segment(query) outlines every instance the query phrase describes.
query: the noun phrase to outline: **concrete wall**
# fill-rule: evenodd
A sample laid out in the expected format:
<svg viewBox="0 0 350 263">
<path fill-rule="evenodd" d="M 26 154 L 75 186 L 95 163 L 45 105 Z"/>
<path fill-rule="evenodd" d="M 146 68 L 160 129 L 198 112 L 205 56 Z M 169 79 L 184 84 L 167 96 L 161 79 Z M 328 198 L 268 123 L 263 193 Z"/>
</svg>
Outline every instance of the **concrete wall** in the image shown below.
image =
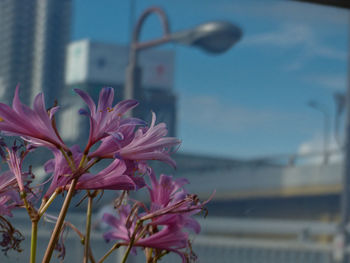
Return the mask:
<svg viewBox="0 0 350 263">
<path fill-rule="evenodd" d="M 185 177 L 191 182 L 186 188 L 191 192 L 199 193 L 201 197 L 208 197 L 216 189 L 215 199 L 223 199 L 261 197 L 311 195 L 339 193 L 341 189 L 342 167 L 342 162 L 325 165 L 282 166 L 261 166 L 255 167 L 253 166 L 235 167 L 231 169 L 218 169 L 210 171 L 203 171 L 196 173 L 190 171 L 182 173 L 177 173 L 177 177 Z"/>
</svg>

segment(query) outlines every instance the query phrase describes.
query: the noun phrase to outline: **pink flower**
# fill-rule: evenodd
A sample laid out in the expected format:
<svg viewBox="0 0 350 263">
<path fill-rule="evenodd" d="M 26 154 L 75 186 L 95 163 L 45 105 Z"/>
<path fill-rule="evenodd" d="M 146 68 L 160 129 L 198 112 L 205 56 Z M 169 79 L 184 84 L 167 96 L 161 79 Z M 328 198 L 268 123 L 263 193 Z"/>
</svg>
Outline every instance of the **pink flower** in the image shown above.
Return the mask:
<svg viewBox="0 0 350 263">
<path fill-rule="evenodd" d="M 6 215 L 8 216 L 12 216 L 12 215 L 11 211 L 15 208 L 23 204 L 20 198 L 18 184 L 15 176 L 11 171 L 7 171 L 0 174 L 0 216 Z"/>
<path fill-rule="evenodd" d="M 125 174 L 126 168 L 125 163 L 117 159 L 116 159 L 107 167 L 95 175 L 90 173 L 82 175 L 79 179 L 76 189 L 91 189 L 98 190 L 96 189 L 123 190 L 134 190 L 143 186 L 144 186 L 143 178 L 139 177 L 131 176 Z"/>
<path fill-rule="evenodd" d="M 135 245 L 143 247 L 147 247 L 174 252 L 182 258 L 182 262 L 186 262 L 186 253 L 180 250 L 188 247 L 189 242 L 189 238 L 188 233 L 182 231 L 182 226 L 178 224 L 167 224 L 156 233 L 152 235 L 138 240 Z"/>
<path fill-rule="evenodd" d="M 161 174 L 158 181 L 156 177 L 153 172 L 150 175 L 151 186 L 147 186 L 150 196 L 152 208 L 151 206 L 152 211 L 162 208 L 177 202 L 184 199 L 187 194 L 183 188 L 184 185 L 189 183 L 187 179 L 183 178 L 178 178 L 180 179 L 173 180 L 172 176 Z"/>
<path fill-rule="evenodd" d="M 53 173 L 51 183 L 47 191 L 44 196 L 45 198 L 50 197 L 53 192 L 59 187 L 63 188 L 68 185 L 69 182 L 73 179 L 71 167 L 70 167 L 62 153 L 57 149 L 52 151 L 54 155 L 54 159 L 47 161 L 44 166 L 46 173 Z M 78 145 L 75 145 L 70 148 L 74 161 L 76 168 L 78 166 L 83 154 L 82 154 Z"/>
<path fill-rule="evenodd" d="M 7 216 L 12 217 L 12 211 L 13 209 L 23 205 L 23 203 L 19 195 L 19 191 L 16 179 L 14 175 L 10 170 L 0 174 L 0 232 L 2 236 L 2 241 L 0 242 L 1 250 L 6 254 L 9 249 L 14 249 L 21 253 L 21 250 L 19 246 L 21 241 L 24 239 L 20 232 L 13 227 L 10 222 L 4 217 Z"/>
<path fill-rule="evenodd" d="M 88 115 L 90 119 L 90 132 L 88 144 L 88 148 L 93 145 L 100 140 L 110 135 L 119 137 L 119 131 L 122 127 L 129 126 L 135 127 L 137 125 L 143 124 L 145 123 L 137 119 L 133 118 L 122 119 L 122 116 L 128 111 L 136 106 L 137 106 L 138 102 L 134 100 L 128 100 L 122 101 L 112 107 L 114 96 L 114 90 L 111 88 L 103 88 L 100 93 L 99 98 L 97 109 L 94 102 L 90 96 L 85 92 L 75 88 L 75 92 L 85 101 L 89 108 L 91 114 L 89 114 L 84 110 L 80 110 L 80 114 Z"/>
<path fill-rule="evenodd" d="M 100 139 L 102 142 L 98 149 L 89 155 L 91 157 L 106 157 L 111 158 L 116 157 L 125 160 L 131 160 L 141 162 L 147 160 L 158 160 L 163 161 L 175 167 L 175 163 L 170 157 L 170 151 L 181 143 L 177 138 L 165 137 L 167 134 L 166 124 L 162 123 L 155 125 L 156 118 L 153 112 L 151 126 L 148 128 L 140 128 L 135 132 L 136 127 L 145 123 L 137 118 L 123 118 L 123 115 L 129 110 L 138 105 L 137 101 L 133 100 L 125 100 L 112 107 L 114 92 L 113 88 L 103 88 L 100 93 L 98 105 L 97 107 L 89 95 L 83 91 L 77 89 L 75 90 L 83 99 L 89 107 L 90 113 L 81 109 L 81 113 L 89 116 L 90 120 L 90 132 L 88 144 L 86 149 L 88 149 Z"/>
<path fill-rule="evenodd" d="M 24 192 L 29 195 L 27 195 L 27 201 L 33 201 L 35 198 L 34 193 L 29 184 L 31 183 L 32 175 L 31 171 L 27 172 L 22 172 L 22 163 L 24 158 L 28 152 L 28 148 L 25 152 L 18 153 L 19 146 L 15 145 L 10 148 L 5 145 L 2 141 L 0 149 L 1 155 L 7 163 L 10 170 L 4 172 L 0 174 L 0 215 L 11 215 L 11 210 L 16 207 L 23 205 L 23 203 L 20 197 L 20 192 Z"/>
<path fill-rule="evenodd" d="M 18 187 L 16 178 L 12 172 L 11 171 L 7 171 L 0 174 L 0 194 L 10 191 L 15 189 L 18 190 Z"/>
<path fill-rule="evenodd" d="M 52 124 L 52 118 L 54 114 L 58 109 L 58 107 L 54 107 L 47 111 L 45 107 L 44 98 L 43 94 L 39 94 L 35 97 L 33 110 L 20 102 L 19 97 L 19 87 L 17 86 L 13 101 L 12 108 L 5 104 L 0 103 L 0 130 L 7 134 L 20 136 L 27 141 L 37 146 L 45 146 L 51 148 L 62 147 L 66 149 L 65 145 L 61 139 L 57 134 Z"/>
<path fill-rule="evenodd" d="M 131 130 L 126 129 L 121 131 L 119 138 L 110 136 L 102 140 L 101 144 L 97 150 L 90 155 L 93 156 L 113 156 L 126 160 L 144 161 L 147 160 L 158 160 L 169 164 L 175 168 L 175 162 L 171 159 L 170 155 L 172 148 L 176 147 L 181 143 L 177 138 L 169 137 L 164 137 L 167 135 L 167 131 L 165 123 L 162 123 L 155 125 L 156 119 L 155 113 L 152 113 L 152 121 L 149 128 L 139 128 L 134 135 Z"/>
<path fill-rule="evenodd" d="M 149 210 L 145 204 L 135 202 L 132 209 L 127 205 L 121 206 L 118 211 L 120 217 L 116 217 L 110 214 L 104 214 L 103 221 L 113 228 L 103 235 L 107 241 L 112 240 L 123 240 L 122 244 L 129 244 L 134 240 L 132 246 L 157 249 L 159 253 L 163 250 L 176 253 L 181 256 L 184 263 L 189 255 L 182 249 L 189 249 L 192 254 L 188 233 L 184 231 L 185 228 L 194 230 L 195 234 L 200 232 L 200 224 L 191 216 L 200 212 L 208 201 L 200 204 L 195 195 L 190 195 L 186 193 L 182 187 L 188 181 L 184 179 L 173 180 L 172 176 L 161 175 L 159 181 L 152 172 L 151 175 L 151 186 L 147 186 L 149 191 L 151 204 Z M 142 207 L 144 213 L 138 214 L 138 207 Z"/>
<path fill-rule="evenodd" d="M 109 190 L 132 190 L 145 186 L 144 181 L 142 177 L 131 176 L 126 174 L 126 166 L 123 161 L 116 159 L 108 166 L 96 174 L 94 174 L 87 172 L 79 176 L 78 182 L 75 189 L 78 190 L 96 190 L 100 189 Z M 56 189 L 60 188 L 64 189 L 68 188 L 71 181 L 75 176 L 72 171 L 62 153 L 56 150 L 54 153 L 55 158 L 48 161 L 45 165 L 45 171 L 48 173 L 53 173 L 51 184 L 44 197 L 49 197 Z M 71 148 L 71 152 L 75 161 L 75 165 L 77 168 L 83 155 L 78 145 L 76 145 Z M 95 161 L 91 159 L 87 166 L 91 162 Z"/>
<path fill-rule="evenodd" d="M 118 210 L 118 212 L 119 218 L 112 215 L 113 214 L 105 213 L 103 216 L 102 220 L 106 223 L 112 227 L 112 230 L 104 234 L 103 237 L 107 240 L 105 241 L 115 240 L 119 240 L 130 241 L 131 234 L 129 229 L 130 227 L 133 231 L 136 225 L 135 221 L 131 221 L 131 226 L 127 227 L 128 223 L 127 223 L 131 210 L 130 205 L 122 205 Z"/>
<path fill-rule="evenodd" d="M 22 170 L 22 161 L 18 155 L 17 156 L 17 152 L 15 149 L 5 148 L 6 149 L 8 153 L 7 162 L 11 172 L 13 173 L 16 179 L 19 189 L 20 192 L 24 192 L 24 186 Z"/>
<path fill-rule="evenodd" d="M 157 225 L 158 224 L 162 225 L 176 222 L 184 227 L 192 229 L 195 233 L 199 233 L 201 229 L 199 223 L 191 216 L 200 212 L 206 203 L 208 203 L 210 199 L 200 204 L 196 196 L 188 194 L 182 187 L 189 182 L 187 179 L 181 178 L 173 180 L 172 176 L 161 174 L 158 181 L 154 173 L 150 174 L 151 186 L 147 186 L 150 195 L 151 205 L 149 212 L 140 219 L 150 219 L 153 221 L 149 224 Z"/>
<path fill-rule="evenodd" d="M 0 194 L 0 217 L 3 216 L 12 216 L 12 212 L 11 211 L 15 208 L 23 204 L 22 200 L 19 198 L 19 194 L 17 191 L 13 190 L 9 190 Z"/>
<path fill-rule="evenodd" d="M 103 216 L 103 221 L 112 227 L 112 229 L 103 235 L 106 241 L 115 240 L 120 240 L 125 241 L 125 244 L 129 244 L 131 241 L 131 235 L 136 234 L 136 240 L 133 244 L 134 247 L 138 247 L 153 248 L 163 250 L 171 251 L 176 253 L 181 256 L 183 262 L 186 262 L 185 253 L 180 251 L 180 249 L 186 248 L 188 244 L 188 233 L 182 231 L 182 226 L 178 224 L 174 223 L 169 224 L 164 226 L 158 226 L 158 230 L 154 233 L 149 233 L 145 237 L 145 231 L 141 232 L 142 230 L 136 228 L 136 224 L 134 219 L 131 223 L 128 221 L 130 217 L 131 209 L 129 205 L 124 205 L 119 210 L 119 218 L 113 216 L 113 215 L 106 213 Z M 144 227 L 145 230 L 149 227 Z"/>
</svg>

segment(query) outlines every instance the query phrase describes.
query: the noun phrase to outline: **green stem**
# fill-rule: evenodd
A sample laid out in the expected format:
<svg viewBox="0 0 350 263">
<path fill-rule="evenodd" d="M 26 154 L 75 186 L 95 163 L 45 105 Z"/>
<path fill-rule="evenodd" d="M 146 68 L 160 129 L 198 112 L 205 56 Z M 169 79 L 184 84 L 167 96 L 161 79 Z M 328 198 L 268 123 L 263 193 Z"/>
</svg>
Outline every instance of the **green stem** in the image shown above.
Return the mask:
<svg viewBox="0 0 350 263">
<path fill-rule="evenodd" d="M 54 248 L 58 240 L 61 229 L 69 207 L 69 205 L 72 199 L 79 176 L 85 172 L 96 163 L 101 159 L 97 158 L 96 160 L 89 165 L 82 171 L 78 172 L 80 174 L 75 174 L 75 178 L 71 181 L 66 198 L 65 199 L 58 218 L 49 242 L 47 247 L 43 258 L 42 263 L 49 263 L 51 259 Z M 67 161 L 72 171 L 72 175 L 77 172 L 73 157 L 71 159 L 62 147 L 60 150 Z M 78 167 L 78 171 L 83 166 L 86 159 L 85 153 L 82 158 Z"/>
<path fill-rule="evenodd" d="M 135 242 L 130 242 L 126 250 L 121 263 L 125 263 L 127 258 L 128 258 L 130 252 L 133 244 Z"/>
<path fill-rule="evenodd" d="M 114 245 L 113 246 L 98 262 L 98 263 L 102 263 L 111 253 L 112 255 L 112 252 L 116 249 L 117 249 L 122 245 L 119 243 L 117 243 Z"/>
<path fill-rule="evenodd" d="M 86 218 L 86 230 L 84 242 L 84 263 L 88 263 L 89 255 L 89 248 L 90 238 L 91 222 L 92 206 L 93 202 L 93 198 L 88 191 L 88 202 Z"/>
<path fill-rule="evenodd" d="M 145 248 L 146 262 L 148 263 L 152 263 L 152 257 L 153 249 L 151 248 Z"/>
<path fill-rule="evenodd" d="M 47 201 L 47 198 L 45 197 L 41 199 L 43 200 L 42 201 L 40 206 L 38 210 L 39 212 L 46 203 Z"/>
<path fill-rule="evenodd" d="M 87 156 L 85 153 L 82 157 L 82 158 L 79 164 L 79 167 L 83 167 L 85 161 Z"/>
<path fill-rule="evenodd" d="M 40 218 L 46 211 L 51 204 L 57 196 L 58 195 L 58 191 L 55 191 L 50 197 L 47 201 L 44 206 L 39 209 L 38 214 Z"/>
<path fill-rule="evenodd" d="M 59 237 L 60 232 L 66 215 L 68 210 L 69 205 L 72 199 L 75 189 L 77 183 L 80 175 L 84 173 L 100 160 L 98 157 L 97 159 L 90 164 L 83 170 L 78 173 L 80 174 L 76 174 L 74 180 L 73 178 L 69 187 L 67 195 L 65 199 L 58 218 L 54 229 L 52 234 L 43 259 L 41 263 L 49 263 L 52 256 L 53 251 Z M 63 153 L 65 157 L 67 156 L 67 163 L 69 159 L 69 157 L 65 153 L 62 149 L 62 153 Z M 74 173 L 75 169 L 74 165 L 72 168 L 72 172 Z M 79 164 L 83 165 L 84 161 L 83 161 Z M 78 171 L 81 167 L 79 165 L 78 169 Z M 85 160 L 84 156 L 83 159 Z"/>
<path fill-rule="evenodd" d="M 73 158 L 69 158 L 69 157 L 63 148 L 60 148 L 61 153 L 62 153 L 66 160 L 72 171 L 73 173 L 76 169 L 75 165 L 74 160 Z"/>
<path fill-rule="evenodd" d="M 134 242 L 130 242 L 125 253 L 121 262 L 122 263 L 126 263 L 127 258 L 131 250 L 133 243 Z"/>
<path fill-rule="evenodd" d="M 30 208 L 29 204 L 26 198 L 26 193 L 23 191 L 21 191 L 20 194 L 20 196 L 23 201 L 25 207 L 27 211 L 30 218 L 32 218 L 32 212 Z"/>
<path fill-rule="evenodd" d="M 83 234 L 71 223 L 69 222 L 65 222 L 65 224 L 71 228 L 79 237 L 82 244 L 84 244 L 85 240 L 85 238 Z M 96 262 L 93 256 L 92 251 L 90 246 L 89 251 L 89 256 L 91 263 L 95 263 Z"/>
<path fill-rule="evenodd" d="M 93 256 L 91 247 L 89 247 L 89 256 L 91 263 L 96 263 L 96 262 Z"/>
<path fill-rule="evenodd" d="M 37 239 L 38 221 L 32 221 L 31 241 L 30 259 L 30 263 L 35 263 L 36 261 L 36 255 Z"/>
<path fill-rule="evenodd" d="M 164 256 L 168 254 L 170 252 L 166 251 L 162 251 L 164 252 L 161 252 L 161 254 L 153 258 L 153 263 L 155 263 Z"/>
<path fill-rule="evenodd" d="M 141 225 L 142 221 L 137 221 L 134 231 L 133 235 L 131 236 L 129 244 L 125 253 L 121 262 L 122 263 L 126 263 L 127 258 L 130 252 L 135 240 L 136 235 L 140 225 Z"/>
<path fill-rule="evenodd" d="M 59 236 L 67 211 L 75 190 L 75 187 L 78 181 L 78 178 L 74 178 L 71 182 L 67 195 L 65 199 L 61 210 L 59 216 L 52 234 L 42 262 L 43 263 L 49 263 L 52 256 L 53 251 L 59 237 Z"/>
</svg>

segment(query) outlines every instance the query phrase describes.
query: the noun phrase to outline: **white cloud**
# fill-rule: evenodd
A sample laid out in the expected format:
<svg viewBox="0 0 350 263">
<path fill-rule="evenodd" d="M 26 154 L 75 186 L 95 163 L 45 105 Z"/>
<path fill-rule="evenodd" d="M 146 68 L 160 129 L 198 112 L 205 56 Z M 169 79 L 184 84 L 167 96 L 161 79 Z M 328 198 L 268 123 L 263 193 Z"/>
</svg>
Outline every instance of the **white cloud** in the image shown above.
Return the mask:
<svg viewBox="0 0 350 263">
<path fill-rule="evenodd" d="M 253 35 L 249 35 L 242 39 L 242 45 L 252 46 L 253 45 L 264 45 L 272 47 L 285 48 L 291 48 L 298 47 L 301 51 L 297 54 L 296 61 L 302 62 L 304 60 L 309 59 L 313 57 L 320 57 L 330 59 L 347 61 L 347 51 L 340 50 L 324 45 L 321 40 L 317 37 L 315 33 L 310 26 L 299 24 L 284 24 L 277 30 Z"/>
<path fill-rule="evenodd" d="M 324 160 L 324 139 L 323 135 L 319 134 L 315 134 L 311 139 L 304 142 L 300 144 L 297 151 L 298 155 L 297 161 L 298 161 L 304 164 L 307 163 L 317 164 L 321 164 Z M 334 138 L 330 138 L 330 141 L 327 148 L 330 153 L 329 158 L 329 162 L 337 162 L 341 161 L 342 157 L 340 150 L 339 152 L 339 147 Z"/>
<path fill-rule="evenodd" d="M 241 45 L 245 45 L 248 47 L 254 47 L 263 46 L 276 48 L 292 52 L 293 56 L 294 57 L 288 56 L 282 68 L 287 71 L 296 71 L 304 69 L 305 64 L 314 59 L 320 58 L 338 61 L 345 63 L 348 58 L 348 51 L 325 45 L 322 40 L 314 31 L 310 26 L 298 24 L 284 24 L 277 30 L 253 35 L 249 35 L 243 38 Z M 338 80 L 336 85 L 342 85 Z M 335 83 L 330 84 L 334 85 Z"/>
<path fill-rule="evenodd" d="M 348 51 L 344 51 L 333 48 L 319 44 L 314 43 L 310 46 L 313 48 L 313 54 L 316 56 L 318 56 L 331 59 L 346 61 L 348 58 Z"/>
<path fill-rule="evenodd" d="M 283 48 L 288 48 L 293 47 L 297 45 L 309 44 L 310 42 L 314 42 L 314 38 L 312 30 L 308 27 L 304 25 L 297 25 L 287 24 L 282 26 L 279 30 L 270 32 L 266 32 L 259 34 L 253 35 L 249 35 L 242 39 L 242 45 L 246 44 L 247 45 L 264 45 L 275 46 Z"/>
</svg>

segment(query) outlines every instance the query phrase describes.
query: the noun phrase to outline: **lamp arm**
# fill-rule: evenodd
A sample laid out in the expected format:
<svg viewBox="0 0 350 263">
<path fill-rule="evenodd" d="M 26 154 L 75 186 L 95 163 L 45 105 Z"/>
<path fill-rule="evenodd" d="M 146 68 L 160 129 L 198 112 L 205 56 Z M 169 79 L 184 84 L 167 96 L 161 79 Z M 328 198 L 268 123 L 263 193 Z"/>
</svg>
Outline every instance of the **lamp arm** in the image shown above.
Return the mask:
<svg viewBox="0 0 350 263">
<path fill-rule="evenodd" d="M 165 39 L 169 37 L 170 33 L 170 29 L 168 19 L 166 14 L 161 8 L 155 7 L 150 7 L 143 12 L 138 20 L 132 35 L 132 44 L 135 45 L 140 45 L 139 40 L 142 27 L 147 18 L 151 15 L 154 14 L 158 15 L 160 21 L 163 29 L 163 37 L 160 39 Z M 147 43 L 151 43 L 157 41 L 156 39 L 155 41 L 144 42 Z"/>
</svg>

